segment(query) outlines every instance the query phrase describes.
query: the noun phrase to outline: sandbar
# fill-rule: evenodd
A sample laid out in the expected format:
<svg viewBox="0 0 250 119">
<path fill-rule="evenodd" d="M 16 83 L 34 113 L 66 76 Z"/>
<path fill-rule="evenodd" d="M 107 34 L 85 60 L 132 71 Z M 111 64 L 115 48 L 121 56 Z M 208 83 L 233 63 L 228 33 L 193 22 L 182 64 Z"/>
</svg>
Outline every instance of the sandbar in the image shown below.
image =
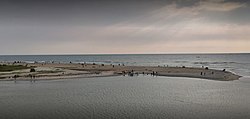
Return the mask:
<svg viewBox="0 0 250 119">
<path fill-rule="evenodd" d="M 21 62 L 17 63 L 9 62 L 0 63 L 2 65 L 20 65 L 34 68 L 36 72 L 30 72 L 30 68 L 26 68 L 19 70 L 0 72 L 0 81 L 3 80 L 46 80 L 57 79 L 76 78 L 81 77 L 83 78 L 96 77 L 114 76 L 125 75 L 132 76 L 144 74 L 143 75 L 161 76 L 182 77 L 186 77 L 206 79 L 223 81 L 227 81 L 238 80 L 241 76 L 231 72 L 223 70 L 219 70 L 201 67 L 184 67 L 154 66 L 126 66 L 121 64 L 117 65 L 108 64 L 82 63 L 27 63 Z"/>
</svg>

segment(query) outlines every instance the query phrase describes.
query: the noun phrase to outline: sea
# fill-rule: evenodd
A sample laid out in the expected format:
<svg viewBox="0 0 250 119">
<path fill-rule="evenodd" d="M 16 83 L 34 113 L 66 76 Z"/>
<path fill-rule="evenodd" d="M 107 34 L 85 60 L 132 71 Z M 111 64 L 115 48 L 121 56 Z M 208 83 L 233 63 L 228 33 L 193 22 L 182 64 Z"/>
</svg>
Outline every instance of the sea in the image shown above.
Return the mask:
<svg viewBox="0 0 250 119">
<path fill-rule="evenodd" d="M 220 70 L 225 69 L 242 76 L 239 80 L 231 81 L 219 81 L 195 78 L 150 76 L 142 75 L 132 77 L 126 76 L 103 77 L 89 78 L 81 78 L 54 80 L 40 81 L 33 82 L 25 81 L 0 81 L 0 119 L 55 119 L 84 118 L 88 119 L 115 118 L 120 119 L 135 118 L 142 119 L 146 118 L 150 119 L 155 118 L 169 119 L 178 118 L 176 119 L 190 118 L 194 119 L 199 118 L 212 119 L 210 118 L 227 119 L 250 118 L 250 54 L 245 53 L 241 54 L 113 54 L 91 55 L 0 55 L 0 62 L 19 61 L 32 63 L 33 62 L 56 62 L 67 63 L 71 62 L 76 63 L 88 63 L 111 64 L 117 65 L 122 64 L 132 66 L 166 66 L 207 67 Z"/>
</svg>

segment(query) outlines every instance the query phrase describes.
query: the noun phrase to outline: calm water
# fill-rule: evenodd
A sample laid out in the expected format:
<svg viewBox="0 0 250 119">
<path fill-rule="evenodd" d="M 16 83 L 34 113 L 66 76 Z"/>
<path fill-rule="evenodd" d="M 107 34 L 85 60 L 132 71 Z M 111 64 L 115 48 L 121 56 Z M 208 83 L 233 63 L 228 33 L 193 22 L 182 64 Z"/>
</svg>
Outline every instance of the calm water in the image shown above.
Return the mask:
<svg viewBox="0 0 250 119">
<path fill-rule="evenodd" d="M 21 61 L 32 62 L 37 61 L 44 62 L 49 62 L 53 61 L 60 62 L 79 62 L 115 64 L 136 65 L 148 65 L 155 66 L 159 65 L 180 66 L 186 66 L 197 67 L 206 66 L 217 69 L 226 69 L 244 76 L 240 80 L 227 82 L 188 78 L 166 77 L 153 77 L 149 76 L 127 77 L 120 76 L 118 77 L 112 77 L 56 80 L 44 81 L 37 81 L 33 83 L 26 81 L 19 81 L 15 83 L 10 81 L 0 81 L 0 119 L 17 118 L 29 119 L 30 118 L 44 119 L 82 118 L 221 118 L 250 118 L 250 54 L 223 54 L 205 55 L 197 54 L 193 55 L 188 55 L 46 55 L 12 56 L 0 56 L 0 61 Z"/>
<path fill-rule="evenodd" d="M 31 83 L 27 81 L 20 81 L 16 83 L 4 81 L 0 82 L 0 119 L 17 118 L 29 119 L 30 118 L 45 119 L 52 118 L 50 119 L 77 118 L 193 118 L 226 118 L 224 119 L 233 118 L 237 119 L 246 118 L 250 118 L 250 82 L 247 80 L 231 81 L 227 82 L 188 78 L 166 77 L 153 77 L 149 76 L 127 77 L 121 76 L 117 77 L 89 78 L 83 79 L 55 80 L 49 81 L 38 81 L 34 83 Z"/>
</svg>

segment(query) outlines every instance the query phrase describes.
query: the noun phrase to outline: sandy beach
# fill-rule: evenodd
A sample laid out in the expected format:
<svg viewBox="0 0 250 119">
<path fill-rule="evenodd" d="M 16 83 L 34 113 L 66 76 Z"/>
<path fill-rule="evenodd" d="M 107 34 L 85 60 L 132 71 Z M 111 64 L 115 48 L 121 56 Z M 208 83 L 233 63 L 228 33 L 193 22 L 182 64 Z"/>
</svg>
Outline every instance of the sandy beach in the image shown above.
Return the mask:
<svg viewBox="0 0 250 119">
<path fill-rule="evenodd" d="M 25 69 L 10 71 L 0 72 L 0 80 L 40 80 L 63 79 L 67 78 L 88 77 L 98 77 L 113 76 L 124 75 L 133 76 L 141 74 L 145 75 L 160 76 L 186 77 L 197 78 L 217 80 L 224 81 L 238 80 L 241 76 L 238 75 L 231 72 L 206 68 L 188 67 L 177 67 L 155 66 L 130 66 L 106 64 L 94 64 L 96 63 L 91 64 L 81 63 L 15 63 L 5 62 L 0 65 L 7 65 L 24 66 L 28 67 Z M 34 67 L 35 72 L 30 72 L 30 67 Z"/>
</svg>

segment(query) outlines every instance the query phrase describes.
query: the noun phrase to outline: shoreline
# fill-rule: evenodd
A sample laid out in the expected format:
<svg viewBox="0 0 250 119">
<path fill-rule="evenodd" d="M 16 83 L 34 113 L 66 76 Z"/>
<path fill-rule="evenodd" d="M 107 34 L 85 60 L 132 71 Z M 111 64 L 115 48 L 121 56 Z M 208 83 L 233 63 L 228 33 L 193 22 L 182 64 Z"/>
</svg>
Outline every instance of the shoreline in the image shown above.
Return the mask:
<svg viewBox="0 0 250 119">
<path fill-rule="evenodd" d="M 43 80 L 55 80 L 71 78 L 82 78 L 99 77 L 112 76 L 127 75 L 132 76 L 141 74 L 148 75 L 158 76 L 177 77 L 182 77 L 197 78 L 214 80 L 223 81 L 227 81 L 238 80 L 241 76 L 228 71 L 218 70 L 206 68 L 192 67 L 184 67 L 149 66 L 126 66 L 119 64 L 120 65 L 104 64 L 98 64 L 92 63 L 94 64 L 78 63 L 26 63 L 20 62 L 16 63 L 10 62 L 0 63 L 2 65 L 13 65 L 17 66 L 20 65 L 30 67 L 35 67 L 36 72 L 30 72 L 30 69 L 26 69 L 10 71 L 6 72 L 0 72 L 0 81 L 15 81 L 26 80 L 30 81 Z"/>
</svg>

